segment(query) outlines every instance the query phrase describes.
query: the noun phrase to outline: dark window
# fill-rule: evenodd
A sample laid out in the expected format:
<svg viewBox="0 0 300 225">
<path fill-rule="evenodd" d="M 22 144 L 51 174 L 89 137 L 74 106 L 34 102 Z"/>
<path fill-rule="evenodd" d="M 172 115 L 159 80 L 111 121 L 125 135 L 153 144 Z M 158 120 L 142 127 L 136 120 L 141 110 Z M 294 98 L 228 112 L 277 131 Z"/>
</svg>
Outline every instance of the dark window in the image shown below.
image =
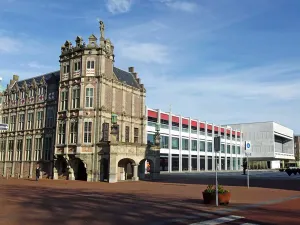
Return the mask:
<svg viewBox="0 0 300 225">
<path fill-rule="evenodd" d="M 134 143 L 138 143 L 139 139 L 139 129 L 138 128 L 134 128 Z"/>
<path fill-rule="evenodd" d="M 129 132 L 130 132 L 129 126 L 126 126 L 125 129 L 125 142 L 129 142 L 130 140 L 130 136 Z"/>
<path fill-rule="evenodd" d="M 103 123 L 102 128 L 102 136 L 103 134 L 102 139 L 104 141 L 108 141 L 109 139 L 109 123 Z"/>
</svg>

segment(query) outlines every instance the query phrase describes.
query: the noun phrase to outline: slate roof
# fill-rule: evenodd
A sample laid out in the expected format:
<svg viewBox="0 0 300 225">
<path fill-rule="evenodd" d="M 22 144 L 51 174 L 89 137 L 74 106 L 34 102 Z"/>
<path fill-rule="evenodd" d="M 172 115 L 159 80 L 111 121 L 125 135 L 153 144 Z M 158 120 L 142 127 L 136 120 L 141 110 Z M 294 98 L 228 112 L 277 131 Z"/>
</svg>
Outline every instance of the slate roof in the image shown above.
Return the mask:
<svg viewBox="0 0 300 225">
<path fill-rule="evenodd" d="M 137 81 L 132 73 L 122 70 L 116 67 L 113 67 L 113 71 L 116 76 L 120 82 L 121 82 L 136 88 L 141 88 Z M 44 75 L 46 81 L 51 78 L 52 75 L 57 76 L 58 79 L 60 79 L 60 71 L 55 71 L 53 72 L 52 72 L 34 77 L 23 80 L 17 82 L 18 86 L 22 86 L 25 80 L 28 86 L 31 83 L 32 79 L 35 79 L 38 84 Z"/>
<path fill-rule="evenodd" d="M 141 88 L 139 84 L 137 82 L 132 73 L 122 70 L 116 67 L 113 67 L 113 71 L 116 76 L 119 80 L 121 82 L 123 82 L 127 84 L 128 85 L 132 86 L 136 88 Z"/>
<path fill-rule="evenodd" d="M 17 82 L 18 86 L 22 86 L 24 81 L 26 81 L 27 85 L 29 85 L 31 83 L 32 79 L 36 79 L 35 80 L 38 84 L 44 75 L 46 83 L 48 79 L 49 80 L 52 76 L 53 75 L 58 77 L 59 80 L 60 76 L 60 71 L 55 71 L 53 72 L 52 72 L 45 74 L 34 77 L 24 80 L 19 81 Z"/>
</svg>

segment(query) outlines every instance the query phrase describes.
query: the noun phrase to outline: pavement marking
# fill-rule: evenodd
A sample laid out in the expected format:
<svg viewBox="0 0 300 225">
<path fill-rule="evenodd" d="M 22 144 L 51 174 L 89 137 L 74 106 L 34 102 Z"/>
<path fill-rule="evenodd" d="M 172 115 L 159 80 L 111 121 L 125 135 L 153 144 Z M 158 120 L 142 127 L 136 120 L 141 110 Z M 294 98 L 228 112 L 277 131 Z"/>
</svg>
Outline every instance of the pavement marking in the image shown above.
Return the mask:
<svg viewBox="0 0 300 225">
<path fill-rule="evenodd" d="M 216 225 L 225 223 L 234 221 L 239 219 L 243 219 L 244 217 L 232 215 L 229 215 L 231 216 L 216 218 L 218 219 L 209 220 L 201 222 L 189 224 L 192 225 Z"/>
</svg>

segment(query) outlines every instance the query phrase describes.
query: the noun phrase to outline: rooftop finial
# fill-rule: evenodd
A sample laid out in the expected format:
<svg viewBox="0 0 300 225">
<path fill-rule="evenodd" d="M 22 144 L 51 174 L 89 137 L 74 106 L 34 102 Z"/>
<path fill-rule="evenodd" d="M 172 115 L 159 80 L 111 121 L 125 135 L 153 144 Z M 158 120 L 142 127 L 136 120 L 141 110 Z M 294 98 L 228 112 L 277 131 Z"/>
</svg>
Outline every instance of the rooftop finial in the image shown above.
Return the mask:
<svg viewBox="0 0 300 225">
<path fill-rule="evenodd" d="M 103 38 L 104 40 L 104 32 L 105 28 L 104 23 L 103 21 L 99 21 L 100 26 L 100 30 L 101 40 Z"/>
</svg>

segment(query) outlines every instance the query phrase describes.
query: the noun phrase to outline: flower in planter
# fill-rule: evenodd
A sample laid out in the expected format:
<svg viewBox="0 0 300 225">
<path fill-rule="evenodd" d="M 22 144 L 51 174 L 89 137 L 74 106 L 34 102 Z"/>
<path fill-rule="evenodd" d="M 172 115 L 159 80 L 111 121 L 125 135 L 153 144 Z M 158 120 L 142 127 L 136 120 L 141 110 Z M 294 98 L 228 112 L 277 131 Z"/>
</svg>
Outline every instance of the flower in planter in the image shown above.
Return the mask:
<svg viewBox="0 0 300 225">
<path fill-rule="evenodd" d="M 208 185 L 207 188 L 202 192 L 207 193 L 215 193 L 216 190 L 215 189 L 213 185 Z"/>
</svg>

